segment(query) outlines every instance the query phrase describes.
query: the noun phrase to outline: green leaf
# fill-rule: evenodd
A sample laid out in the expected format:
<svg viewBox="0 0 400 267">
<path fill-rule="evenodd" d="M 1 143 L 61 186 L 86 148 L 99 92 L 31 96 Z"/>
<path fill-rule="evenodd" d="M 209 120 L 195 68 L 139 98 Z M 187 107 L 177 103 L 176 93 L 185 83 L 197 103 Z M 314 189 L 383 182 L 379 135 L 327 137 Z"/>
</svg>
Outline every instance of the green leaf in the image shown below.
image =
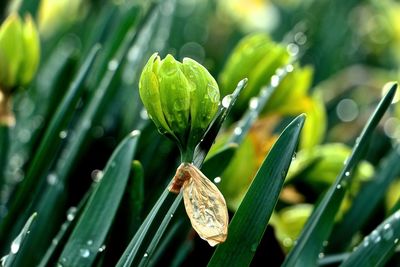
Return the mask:
<svg viewBox="0 0 400 267">
<path fill-rule="evenodd" d="M 288 125 L 274 145 L 258 171 L 251 185 L 237 211 L 232 219 L 228 229 L 228 237 L 226 241 L 218 246 L 210 261 L 208 266 L 248 266 L 253 258 L 267 226 L 270 217 L 276 204 L 294 153 L 298 144 L 299 136 L 305 120 L 305 115 L 300 115 Z"/>
<path fill-rule="evenodd" d="M 338 225 L 333 229 L 328 248 L 333 251 L 339 251 L 346 248 L 349 244 L 353 235 L 363 227 L 376 209 L 381 200 L 383 199 L 388 188 L 392 181 L 397 178 L 400 173 L 400 155 L 398 151 L 399 147 L 395 147 L 387 157 L 381 162 L 380 166 L 375 175 L 372 179 L 365 183 L 358 193 L 352 201 L 352 205 Z"/>
<path fill-rule="evenodd" d="M 346 186 L 352 176 L 352 172 L 366 151 L 373 131 L 390 105 L 395 93 L 397 85 L 394 85 L 380 102 L 374 113 L 370 118 L 359 137 L 354 147 L 350 156 L 341 172 L 336 179 L 335 183 L 333 184 L 313 212 L 303 229 L 295 245 L 286 258 L 282 266 L 288 267 L 291 266 L 315 266 L 324 241 L 328 238 L 333 226 L 335 216 L 339 208 L 345 194 Z"/>
<path fill-rule="evenodd" d="M 19 253 L 20 249 L 23 245 L 27 238 L 32 224 L 34 220 L 37 215 L 37 213 L 33 213 L 27 221 L 24 226 L 20 233 L 13 241 L 11 245 L 11 249 L 9 254 L 5 256 L 0 260 L 1 266 L 7 267 L 14 266 L 14 263 L 16 260 L 20 255 Z"/>
<path fill-rule="evenodd" d="M 136 147 L 139 134 L 139 131 L 133 131 L 128 137 L 124 139 L 114 152 L 107 164 L 105 168 L 103 177 L 95 189 L 86 206 L 59 259 L 60 264 L 66 266 L 90 266 L 95 260 L 99 250 L 103 245 L 107 234 L 110 228 L 118 208 L 128 181 L 132 158 Z"/>
<path fill-rule="evenodd" d="M 343 262 L 340 266 L 345 267 L 359 266 L 368 267 L 374 267 L 385 266 L 385 264 L 390 258 L 399 244 L 400 234 L 400 210 L 389 217 L 367 236 L 364 239 L 358 246 L 356 250 L 352 253 L 348 259 Z"/>
</svg>

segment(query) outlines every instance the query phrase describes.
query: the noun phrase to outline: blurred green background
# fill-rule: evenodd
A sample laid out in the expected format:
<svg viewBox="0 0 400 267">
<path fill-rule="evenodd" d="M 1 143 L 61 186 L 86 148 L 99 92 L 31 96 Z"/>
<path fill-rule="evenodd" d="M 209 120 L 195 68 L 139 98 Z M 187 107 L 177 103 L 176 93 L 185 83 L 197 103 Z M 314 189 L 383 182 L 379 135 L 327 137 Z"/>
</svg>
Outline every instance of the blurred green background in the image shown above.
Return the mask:
<svg viewBox="0 0 400 267">
<path fill-rule="evenodd" d="M 231 163 L 220 176 L 209 178 L 219 184 L 231 213 L 235 212 L 255 173 L 285 124 L 293 117 L 303 112 L 307 114 L 307 121 L 284 188 L 269 227 L 253 261 L 254 266 L 261 266 L 267 257 L 272 255 L 271 266 L 279 265 L 294 242 L 313 205 L 334 181 L 358 135 L 380 98 L 391 85 L 386 83 L 400 78 L 400 1 L 390 0 L 270 0 L 176 0 L 154 1 L 116 0 L 48 0 L 10 1 L 2 0 L 0 4 L 1 19 L 16 10 L 23 16 L 27 11 L 35 17 L 41 37 L 41 58 L 39 70 L 33 82 L 14 96 L 15 126 L 11 129 L 0 193 L 0 221 L 8 216 L 18 190 L 25 190 L 26 194 L 0 237 L 0 253 L 6 255 L 11 242 L 33 211 L 48 210 L 43 224 L 37 223 L 37 236 L 26 249 L 25 266 L 33 266 L 39 262 L 72 207 L 76 207 L 92 184 L 97 182 L 110 155 L 122 138 L 135 129 L 143 130 L 135 157 L 143 165 L 144 181 L 141 203 L 135 203 L 128 186 L 108 237 L 105 251 L 97 266 L 114 266 L 140 224 L 168 183 L 179 163 L 179 151 L 172 142 L 158 134 L 142 106 L 138 93 L 138 79 L 143 66 L 151 54 L 157 51 L 163 56 L 171 53 L 178 61 L 189 56 L 204 65 L 219 83 L 222 97 L 232 92 L 238 80 L 249 77 L 249 86 L 240 98 L 210 153 L 226 143 L 251 100 L 271 79 L 277 68 L 290 64 L 295 69 L 284 78 L 268 104 L 239 147 Z M 102 48 L 83 84 L 83 89 L 64 129 L 58 133 L 60 139 L 54 146 L 54 150 L 30 184 L 24 185 L 26 174 L 52 117 L 89 52 L 97 42 Z M 400 110 L 398 93 L 390 110 L 381 122 L 369 147 L 366 158 L 356 170 L 355 179 L 337 217 L 338 222 L 349 208 L 356 193 L 372 179 L 381 161 L 400 140 Z M 153 264 L 159 266 L 205 266 L 213 250 L 191 232 L 184 219 L 179 224 L 186 234 L 173 236 L 171 245 L 164 249 Z M 367 223 L 359 230 L 367 234 L 382 221 L 400 198 L 400 180 L 397 172 Z M 246 53 L 251 54 L 250 45 L 237 46 L 257 34 L 269 46 L 262 51 L 255 47 L 265 63 L 246 62 Z M 58 187 L 49 198 L 44 198 L 52 185 Z M 265 70 L 258 77 L 253 73 L 261 64 Z M 139 205 L 139 213 L 131 215 L 132 205 Z M 392 264 L 399 264 L 400 255 L 397 251 Z M 353 243 L 360 239 L 356 236 Z"/>
</svg>

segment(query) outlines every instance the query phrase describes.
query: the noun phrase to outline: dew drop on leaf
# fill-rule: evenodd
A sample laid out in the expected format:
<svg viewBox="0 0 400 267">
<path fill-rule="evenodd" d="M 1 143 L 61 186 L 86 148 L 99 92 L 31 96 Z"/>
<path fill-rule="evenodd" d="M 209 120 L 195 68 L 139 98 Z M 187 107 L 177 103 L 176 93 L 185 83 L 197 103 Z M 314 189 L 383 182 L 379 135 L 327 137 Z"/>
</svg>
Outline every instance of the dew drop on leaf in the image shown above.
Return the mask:
<svg viewBox="0 0 400 267">
<path fill-rule="evenodd" d="M 80 255 L 84 258 L 88 258 L 90 255 L 90 251 L 86 248 L 81 248 L 80 251 Z"/>
</svg>

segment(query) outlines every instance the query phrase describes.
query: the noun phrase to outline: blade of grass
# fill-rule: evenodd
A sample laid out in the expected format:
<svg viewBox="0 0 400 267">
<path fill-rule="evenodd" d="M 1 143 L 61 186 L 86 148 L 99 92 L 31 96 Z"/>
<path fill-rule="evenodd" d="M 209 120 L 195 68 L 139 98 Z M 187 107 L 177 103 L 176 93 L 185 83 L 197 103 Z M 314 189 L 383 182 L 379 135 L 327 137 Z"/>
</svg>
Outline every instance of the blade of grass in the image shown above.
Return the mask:
<svg viewBox="0 0 400 267">
<path fill-rule="evenodd" d="M 16 259 L 20 256 L 19 251 L 22 246 L 23 246 L 25 241 L 28 236 L 31 226 L 34 220 L 37 215 L 36 213 L 33 213 L 27 221 L 24 226 L 20 233 L 13 241 L 11 245 L 10 253 L 2 258 L 1 261 L 1 266 L 8 267 L 13 266 Z"/>
<path fill-rule="evenodd" d="M 99 250 L 102 246 L 112 223 L 127 184 L 132 160 L 136 147 L 139 134 L 139 131 L 133 131 L 128 137 L 124 139 L 116 149 L 105 167 L 104 174 L 102 178 L 96 187 L 75 227 L 62 252 L 59 261 L 60 264 L 65 266 L 90 266 L 95 260 Z"/>
<path fill-rule="evenodd" d="M 376 209 L 392 181 L 397 178 L 400 173 L 400 155 L 398 151 L 399 145 L 391 151 L 391 152 L 382 162 L 374 177 L 363 186 L 353 200 L 350 208 L 338 225 L 334 227 L 327 250 L 334 251 L 340 251 L 344 249 L 348 246 L 352 236 L 363 227 Z"/>
<path fill-rule="evenodd" d="M 303 229 L 295 245 L 286 258 L 282 266 L 288 267 L 291 266 L 315 266 L 324 241 L 328 238 L 333 226 L 335 216 L 337 212 L 345 194 L 346 185 L 351 177 L 351 173 L 365 153 L 373 131 L 390 105 L 394 96 L 397 87 L 396 83 L 388 92 L 379 103 L 374 113 L 370 118 L 356 142 L 351 154 L 344 167 L 334 183 L 314 210 Z"/>
<path fill-rule="evenodd" d="M 249 266 L 253 258 L 267 226 L 270 217 L 276 204 L 295 150 L 297 147 L 301 130 L 304 124 L 305 119 L 305 115 L 300 115 L 289 124 L 280 136 L 263 162 L 237 211 L 232 219 L 228 229 L 228 237 L 226 241 L 218 246 L 209 263 L 208 266 Z"/>
<path fill-rule="evenodd" d="M 165 189 L 139 229 L 131 241 L 116 265 L 118 267 L 136 266 L 145 258 L 144 265 L 150 257 L 149 252 L 153 252 L 156 246 L 167 226 L 171 218 L 179 204 L 182 198 L 181 193 L 177 196 Z M 246 80 L 242 80 L 238 85 L 233 94 L 228 96 L 222 100 L 223 104 L 210 126 L 205 135 L 202 142 L 198 145 L 195 151 L 194 164 L 199 168 L 200 168 L 223 123 L 240 93 L 246 85 Z M 156 231 L 158 235 L 153 235 Z M 158 231 L 159 228 L 163 230 Z"/>
<path fill-rule="evenodd" d="M 385 266 L 385 263 L 390 259 L 399 243 L 400 235 L 400 209 L 383 222 L 367 236 L 364 239 L 354 252 L 350 254 L 350 257 L 345 260 L 340 266 L 342 267 L 363 266 L 375 266 L 373 267 Z"/>
</svg>

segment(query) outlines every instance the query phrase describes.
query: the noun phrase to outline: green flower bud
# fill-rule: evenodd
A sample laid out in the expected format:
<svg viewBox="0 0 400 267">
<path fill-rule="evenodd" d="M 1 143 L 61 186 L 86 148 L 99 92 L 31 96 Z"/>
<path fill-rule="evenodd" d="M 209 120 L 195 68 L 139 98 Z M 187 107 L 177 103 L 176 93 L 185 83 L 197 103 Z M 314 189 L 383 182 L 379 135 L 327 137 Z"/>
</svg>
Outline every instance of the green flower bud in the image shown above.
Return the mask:
<svg viewBox="0 0 400 267">
<path fill-rule="evenodd" d="M 261 88 L 269 83 L 271 76 L 275 73 L 276 69 L 289 63 L 290 58 L 284 46 L 275 43 L 265 34 L 253 34 L 243 38 L 234 49 L 227 61 L 220 75 L 219 79 L 221 86 L 221 92 L 225 95 L 230 94 L 240 80 L 247 77 L 248 79 L 248 83 L 246 88 L 238 99 L 234 108 L 237 114 L 246 109 L 250 98 L 257 95 Z"/>
<path fill-rule="evenodd" d="M 186 57 L 182 63 L 175 60 L 173 56 L 168 55 L 162 61 L 156 52 L 150 58 L 143 70 L 140 78 L 139 87 L 140 96 L 149 115 L 161 133 L 177 141 L 185 160 L 191 160 L 194 148 L 200 141 L 203 136 L 205 131 L 215 115 L 217 111 L 219 102 L 219 89 L 217 83 L 205 68 L 195 61 Z"/>
<path fill-rule="evenodd" d="M 2 25 L 0 29 L 0 87 L 4 91 L 8 91 L 21 85 L 25 85 L 31 81 L 37 69 L 40 55 L 40 44 L 38 34 L 35 25 L 30 15 L 26 16 L 25 21 L 21 21 L 20 17 L 14 13 L 9 16 Z"/>
</svg>

